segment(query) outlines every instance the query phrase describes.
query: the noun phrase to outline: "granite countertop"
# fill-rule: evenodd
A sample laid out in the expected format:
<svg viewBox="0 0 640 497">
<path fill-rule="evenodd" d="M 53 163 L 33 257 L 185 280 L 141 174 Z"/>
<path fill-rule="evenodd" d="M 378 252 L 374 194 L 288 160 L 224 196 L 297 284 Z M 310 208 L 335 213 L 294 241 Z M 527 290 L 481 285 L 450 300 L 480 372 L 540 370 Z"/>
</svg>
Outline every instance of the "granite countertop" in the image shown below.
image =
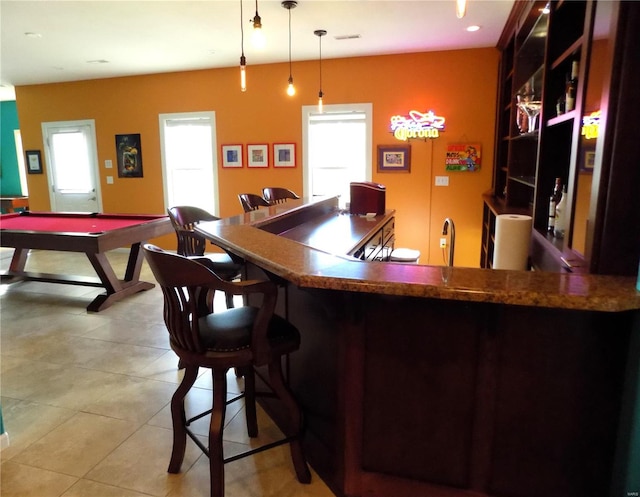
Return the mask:
<svg viewBox="0 0 640 497">
<path fill-rule="evenodd" d="M 280 205 L 242 215 L 198 225 L 197 230 L 215 244 L 300 287 L 475 302 L 582 310 L 616 312 L 640 309 L 640 293 L 635 288 L 635 278 L 584 274 L 502 270 L 456 267 L 418 265 L 380 262 L 365 262 L 340 253 L 332 254 L 326 247 L 322 250 L 265 230 L 273 219 L 299 214 L 314 202 L 296 201 L 286 205 Z M 380 228 L 389 218 L 387 214 L 378 216 Z"/>
</svg>

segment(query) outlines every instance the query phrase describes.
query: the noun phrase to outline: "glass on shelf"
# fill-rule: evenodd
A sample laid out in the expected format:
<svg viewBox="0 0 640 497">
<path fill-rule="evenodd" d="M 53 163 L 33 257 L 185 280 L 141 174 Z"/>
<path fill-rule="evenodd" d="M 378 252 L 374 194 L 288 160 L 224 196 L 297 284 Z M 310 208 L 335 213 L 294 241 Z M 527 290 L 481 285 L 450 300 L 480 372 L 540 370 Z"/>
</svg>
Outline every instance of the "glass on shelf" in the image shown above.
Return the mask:
<svg viewBox="0 0 640 497">
<path fill-rule="evenodd" d="M 541 100 L 540 96 L 534 89 L 535 75 L 526 83 L 516 95 L 517 105 L 516 119 L 518 128 L 521 134 L 532 133 L 537 129 L 538 124 L 537 119 L 541 110 Z"/>
</svg>

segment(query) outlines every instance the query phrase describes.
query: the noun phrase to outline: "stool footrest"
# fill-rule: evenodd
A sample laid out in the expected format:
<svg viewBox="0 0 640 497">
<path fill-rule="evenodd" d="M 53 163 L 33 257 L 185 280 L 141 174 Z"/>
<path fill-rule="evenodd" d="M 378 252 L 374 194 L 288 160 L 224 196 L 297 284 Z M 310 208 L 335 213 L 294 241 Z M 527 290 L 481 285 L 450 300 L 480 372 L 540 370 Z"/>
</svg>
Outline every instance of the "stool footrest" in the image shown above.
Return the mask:
<svg viewBox="0 0 640 497">
<path fill-rule="evenodd" d="M 242 458 L 250 456 L 291 442 L 299 438 L 298 436 L 290 436 L 277 441 L 266 444 L 251 450 L 240 453 L 223 460 L 224 464 L 238 460 Z M 189 428 L 185 428 L 187 434 L 202 451 L 207 457 L 210 457 L 209 450 Z"/>
</svg>

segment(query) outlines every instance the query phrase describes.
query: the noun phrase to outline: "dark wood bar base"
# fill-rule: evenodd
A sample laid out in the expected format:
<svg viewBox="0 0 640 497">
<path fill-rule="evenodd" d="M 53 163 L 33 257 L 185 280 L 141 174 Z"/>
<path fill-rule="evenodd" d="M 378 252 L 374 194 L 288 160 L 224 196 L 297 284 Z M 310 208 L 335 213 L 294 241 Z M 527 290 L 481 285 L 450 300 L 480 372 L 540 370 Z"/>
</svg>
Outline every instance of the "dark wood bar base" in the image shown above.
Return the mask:
<svg viewBox="0 0 640 497">
<path fill-rule="evenodd" d="M 278 313 L 288 318 L 302 333 L 301 349 L 289 360 L 289 383 L 305 414 L 305 448 L 311 465 L 338 496 L 399 497 L 614 497 L 634 491 L 637 468 L 639 403 L 636 389 L 640 375 L 640 301 L 631 278 L 614 278 L 592 275 L 565 275 L 464 268 L 446 268 L 346 259 L 256 228 L 249 219 L 222 220 L 199 228 L 209 239 L 246 259 L 248 277 L 275 277 L 280 284 Z M 281 417 L 267 398 L 263 406 L 276 421 Z"/>
</svg>

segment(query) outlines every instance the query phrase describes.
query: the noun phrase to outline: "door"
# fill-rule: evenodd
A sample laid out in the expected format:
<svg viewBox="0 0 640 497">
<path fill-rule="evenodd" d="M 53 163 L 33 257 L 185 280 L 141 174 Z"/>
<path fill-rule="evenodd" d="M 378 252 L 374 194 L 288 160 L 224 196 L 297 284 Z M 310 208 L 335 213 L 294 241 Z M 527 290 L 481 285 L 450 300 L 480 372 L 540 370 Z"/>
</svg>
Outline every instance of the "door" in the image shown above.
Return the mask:
<svg viewBox="0 0 640 497">
<path fill-rule="evenodd" d="M 70 121 L 42 123 L 43 138 L 45 145 L 45 155 L 48 167 L 47 172 L 51 196 L 51 210 L 59 212 L 101 212 L 102 206 L 98 178 L 98 162 L 96 150 L 95 123 L 92 119 L 81 121 Z"/>
</svg>

